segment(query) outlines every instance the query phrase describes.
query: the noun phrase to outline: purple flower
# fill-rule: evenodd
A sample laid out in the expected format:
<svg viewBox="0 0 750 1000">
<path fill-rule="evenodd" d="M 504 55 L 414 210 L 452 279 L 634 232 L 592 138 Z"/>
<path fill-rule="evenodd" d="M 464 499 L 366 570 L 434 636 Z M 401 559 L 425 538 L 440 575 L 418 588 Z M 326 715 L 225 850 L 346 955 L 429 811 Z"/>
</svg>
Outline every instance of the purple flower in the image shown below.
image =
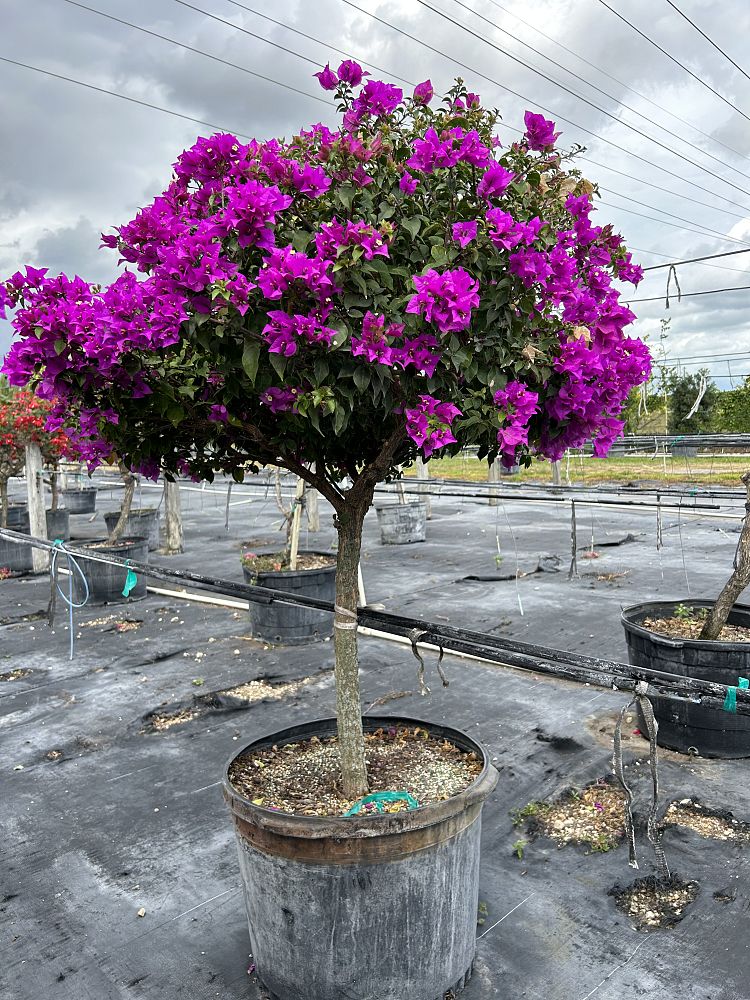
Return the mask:
<svg viewBox="0 0 750 1000">
<path fill-rule="evenodd" d="M 361 66 L 356 62 L 352 60 L 344 60 L 338 68 L 338 78 L 343 82 L 348 84 L 353 87 L 359 86 L 365 74 Z"/>
<path fill-rule="evenodd" d="M 219 422 L 227 422 L 229 418 L 228 412 L 226 406 L 219 404 L 215 404 L 210 407 L 208 418 L 210 421 Z"/>
<path fill-rule="evenodd" d="M 12 300 L 8 292 L 3 284 L 0 284 L 0 319 L 6 319 L 6 307 L 13 305 Z"/>
<path fill-rule="evenodd" d="M 367 310 L 364 317 L 361 337 L 351 337 L 351 352 L 353 356 L 364 356 L 369 363 L 379 363 L 388 366 L 392 365 L 392 352 L 386 337 L 400 334 L 403 330 L 403 326 L 392 324 L 386 331 L 385 324 L 385 317 L 376 315 Z"/>
<path fill-rule="evenodd" d="M 440 401 L 428 394 L 419 395 L 419 404 L 414 408 L 405 410 L 407 435 L 417 444 L 425 458 L 429 458 L 434 451 L 450 443 L 455 443 L 456 439 L 451 430 L 451 425 L 456 416 L 461 416 L 461 411 L 453 404 Z"/>
<path fill-rule="evenodd" d="M 432 377 L 440 359 L 440 355 L 437 350 L 439 346 L 436 338 L 430 334 L 422 334 L 414 338 L 405 339 L 402 345 L 392 347 L 391 352 L 392 363 L 405 369 L 410 366 L 420 373 L 424 373 L 428 379 Z"/>
<path fill-rule="evenodd" d="M 538 393 L 530 391 L 526 385 L 517 381 L 509 381 L 504 388 L 495 393 L 494 400 L 502 413 L 503 426 L 498 431 L 497 438 L 500 448 L 502 462 L 508 468 L 514 464 L 517 446 L 528 443 L 529 422 L 536 412 L 539 398 Z"/>
<path fill-rule="evenodd" d="M 468 109 L 469 108 L 479 107 L 480 103 L 480 96 L 476 93 L 468 92 L 466 96 L 466 101 Z"/>
<path fill-rule="evenodd" d="M 431 101 L 434 95 L 434 90 L 430 80 L 427 79 L 415 87 L 413 94 L 413 99 L 418 103 L 427 105 Z"/>
<path fill-rule="evenodd" d="M 424 316 L 428 323 L 433 323 L 442 333 L 457 332 L 467 329 L 470 325 L 472 309 L 479 306 L 478 283 L 462 267 L 440 273 L 433 269 L 428 270 L 424 275 L 414 275 L 412 280 L 418 292 L 407 303 L 406 312 Z"/>
<path fill-rule="evenodd" d="M 403 91 L 396 86 L 379 81 L 370 80 L 365 85 L 352 105 L 353 122 L 355 123 L 368 115 L 377 117 L 391 115 L 403 98 Z"/>
<path fill-rule="evenodd" d="M 301 167 L 298 163 L 294 162 L 291 169 L 290 183 L 303 194 L 311 198 L 316 198 L 326 192 L 331 185 L 331 180 L 322 168 L 312 166 L 306 163 Z"/>
<path fill-rule="evenodd" d="M 276 414 L 282 412 L 294 411 L 300 393 L 298 388 L 290 388 L 270 387 L 260 393 L 260 401 L 264 406 L 268 407 L 271 413 Z"/>
<path fill-rule="evenodd" d="M 324 90 L 329 91 L 335 90 L 339 82 L 336 74 L 330 69 L 330 65 L 326 64 L 325 69 L 312 75 L 319 80 L 320 85 Z"/>
<path fill-rule="evenodd" d="M 560 133 L 554 131 L 555 123 L 546 119 L 541 115 L 526 111 L 524 118 L 526 129 L 525 136 L 529 148 L 536 151 L 543 151 L 552 147 Z"/>
<path fill-rule="evenodd" d="M 408 171 L 404 170 L 399 183 L 399 188 L 407 194 L 413 194 L 420 182 L 412 176 Z"/>
<path fill-rule="evenodd" d="M 455 222 L 452 227 L 452 239 L 456 242 L 463 248 L 476 239 L 477 233 L 477 221 Z"/>
<path fill-rule="evenodd" d="M 499 163 L 493 161 L 484 173 L 482 178 L 477 187 L 477 195 L 488 200 L 501 196 L 515 176 L 513 172 L 506 169 Z"/>
</svg>

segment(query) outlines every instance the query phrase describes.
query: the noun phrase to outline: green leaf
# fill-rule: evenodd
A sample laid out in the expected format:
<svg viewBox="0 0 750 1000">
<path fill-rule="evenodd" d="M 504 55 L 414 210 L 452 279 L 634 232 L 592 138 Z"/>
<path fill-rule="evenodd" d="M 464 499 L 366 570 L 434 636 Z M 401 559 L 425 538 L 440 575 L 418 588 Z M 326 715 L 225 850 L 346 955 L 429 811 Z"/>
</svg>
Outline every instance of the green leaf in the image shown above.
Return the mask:
<svg viewBox="0 0 750 1000">
<path fill-rule="evenodd" d="M 292 244 L 295 250 L 302 253 L 306 249 L 312 238 L 313 234 L 303 230 L 297 230 L 292 237 Z"/>
<path fill-rule="evenodd" d="M 357 190 L 353 185 L 347 184 L 342 184 L 336 188 L 335 197 L 343 207 L 348 211 L 351 209 L 354 197 Z"/>
<path fill-rule="evenodd" d="M 244 479 L 244 470 L 240 468 L 232 470 L 232 476 L 233 480 L 239 484 L 243 483 Z"/>
<path fill-rule="evenodd" d="M 365 367 L 357 367 L 354 371 L 353 376 L 355 384 L 360 392 L 364 392 L 370 383 L 370 373 Z"/>
<path fill-rule="evenodd" d="M 329 365 L 327 361 L 324 357 L 319 357 L 315 359 L 314 366 L 314 372 L 315 378 L 318 383 L 323 382 L 329 372 Z"/>
<path fill-rule="evenodd" d="M 448 263 L 448 259 L 445 246 L 443 245 L 434 245 L 431 250 L 431 257 L 435 264 L 440 265 L 444 265 Z"/>
<path fill-rule="evenodd" d="M 259 342 L 251 340 L 246 340 L 244 346 L 242 357 L 242 367 L 252 386 L 255 384 L 258 369 L 261 346 Z"/>
<path fill-rule="evenodd" d="M 421 219 L 416 216 L 403 220 L 401 223 L 402 227 L 408 231 L 412 238 L 416 237 L 421 227 Z"/>
<path fill-rule="evenodd" d="M 338 406 L 335 411 L 334 420 L 334 432 L 337 437 L 344 428 L 347 422 L 347 412 L 345 408 L 341 406 Z"/>
<path fill-rule="evenodd" d="M 276 353 L 269 352 L 269 361 L 280 379 L 283 379 L 287 361 L 286 356 Z"/>
<path fill-rule="evenodd" d="M 62 339 L 57 339 L 54 343 L 55 354 L 59 355 L 66 349 L 67 345 L 66 340 Z"/>
</svg>

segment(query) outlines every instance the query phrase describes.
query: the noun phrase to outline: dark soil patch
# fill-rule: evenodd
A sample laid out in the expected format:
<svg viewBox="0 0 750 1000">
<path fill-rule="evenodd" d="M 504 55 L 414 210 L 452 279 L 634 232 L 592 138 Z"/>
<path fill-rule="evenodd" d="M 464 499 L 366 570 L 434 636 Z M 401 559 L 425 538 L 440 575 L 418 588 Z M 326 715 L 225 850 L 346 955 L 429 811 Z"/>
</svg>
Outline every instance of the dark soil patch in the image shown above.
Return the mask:
<svg viewBox="0 0 750 1000">
<path fill-rule="evenodd" d="M 693 799 L 685 799 L 670 803 L 661 822 L 661 827 L 678 826 L 692 829 L 703 838 L 742 843 L 750 842 L 750 824 L 736 819 L 731 812 L 714 810 Z"/>
<path fill-rule="evenodd" d="M 607 893 L 614 897 L 617 907 L 624 912 L 638 929 L 659 928 L 671 928 L 684 918 L 686 908 L 696 899 L 700 886 L 695 882 L 684 882 L 678 875 L 673 875 L 667 879 L 659 879 L 654 876 L 648 876 L 637 880 L 625 887 L 616 885 Z"/>
<path fill-rule="evenodd" d="M 0 673 L 0 682 L 11 682 L 22 678 L 28 676 L 32 673 L 32 670 L 28 668 L 18 668 L 6 672 Z"/>
<path fill-rule="evenodd" d="M 338 739 L 334 736 L 322 739 L 315 737 L 299 743 L 290 743 L 252 752 L 239 757 L 230 768 L 230 779 L 236 790 L 257 805 L 292 814 L 314 816 L 336 816 L 345 814 L 355 803 L 343 795 L 340 786 Z M 378 729 L 365 735 L 365 751 L 371 792 L 407 792 L 416 799 L 420 806 L 444 800 L 456 795 L 472 784 L 482 769 L 482 762 L 475 754 L 465 752 L 446 740 L 433 737 L 423 727 L 407 728 L 402 726 Z M 409 807 L 405 799 L 385 804 L 385 812 L 403 811 Z M 364 806 L 363 813 L 376 810 L 376 805 Z"/>
<path fill-rule="evenodd" d="M 260 554 L 244 551 L 241 558 L 242 564 L 248 571 L 256 573 L 267 572 L 289 572 L 289 564 L 287 555 L 284 551 L 268 554 Z M 336 557 L 311 553 L 299 553 L 297 560 L 297 571 L 318 569 L 336 566 Z"/>
<path fill-rule="evenodd" d="M 561 846 L 570 844 L 587 845 L 591 852 L 604 853 L 618 846 L 624 836 L 625 796 L 621 789 L 608 779 L 602 779 L 580 790 L 568 789 L 555 802 L 532 802 L 513 813 L 514 826 L 526 824 L 530 836 L 547 836 Z"/>
<path fill-rule="evenodd" d="M 694 611 L 686 609 L 690 614 L 659 618 L 645 618 L 642 625 L 654 632 L 676 638 L 699 639 L 706 615 L 701 613 L 701 609 Z M 722 630 L 717 641 L 726 642 L 750 642 L 750 628 L 726 624 Z"/>
</svg>

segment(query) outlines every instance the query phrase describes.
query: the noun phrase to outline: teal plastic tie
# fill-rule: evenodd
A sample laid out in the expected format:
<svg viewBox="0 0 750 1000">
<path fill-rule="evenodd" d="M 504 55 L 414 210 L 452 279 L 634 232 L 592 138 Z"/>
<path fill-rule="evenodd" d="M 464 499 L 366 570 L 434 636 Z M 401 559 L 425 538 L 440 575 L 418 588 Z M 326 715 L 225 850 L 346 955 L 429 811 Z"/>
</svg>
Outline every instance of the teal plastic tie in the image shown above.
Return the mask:
<svg viewBox="0 0 750 1000">
<path fill-rule="evenodd" d="M 130 560 L 126 560 L 127 572 L 125 583 L 122 592 L 123 597 L 128 598 L 131 592 L 137 584 L 138 580 L 136 573 L 130 567 Z"/>
<path fill-rule="evenodd" d="M 738 677 L 738 686 L 729 686 L 723 707 L 723 710 L 736 714 L 736 693 L 738 689 L 745 690 L 750 689 L 750 679 L 742 677 Z"/>
<path fill-rule="evenodd" d="M 382 814 L 383 810 L 383 804 L 400 801 L 405 801 L 409 809 L 415 809 L 419 807 L 418 800 L 407 791 L 401 792 L 387 791 L 374 793 L 365 796 L 355 803 L 344 815 L 351 816 L 357 815 L 363 807 L 369 804 L 374 804 L 377 812 Z"/>
</svg>

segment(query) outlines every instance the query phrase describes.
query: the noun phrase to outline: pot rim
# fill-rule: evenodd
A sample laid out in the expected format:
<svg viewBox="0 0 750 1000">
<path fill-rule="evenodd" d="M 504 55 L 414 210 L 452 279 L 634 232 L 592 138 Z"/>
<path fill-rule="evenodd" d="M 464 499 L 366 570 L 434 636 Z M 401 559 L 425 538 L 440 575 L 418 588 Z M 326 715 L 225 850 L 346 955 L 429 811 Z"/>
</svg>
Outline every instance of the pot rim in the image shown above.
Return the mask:
<svg viewBox="0 0 750 1000">
<path fill-rule="evenodd" d="M 344 838 L 368 838 L 401 833 L 437 825 L 482 803 L 496 786 L 499 776 L 484 746 L 464 731 L 448 726 L 410 717 L 363 715 L 364 730 L 373 730 L 389 724 L 394 725 L 422 726 L 431 732 L 437 731 L 461 747 L 475 752 L 483 762 L 483 769 L 472 784 L 447 800 L 422 806 L 405 812 L 342 816 L 310 817 L 276 811 L 256 805 L 236 790 L 229 780 L 229 769 L 236 759 L 249 750 L 267 744 L 295 742 L 319 733 L 315 730 L 328 728 L 335 732 L 336 718 L 326 718 L 272 732 L 254 739 L 240 750 L 234 751 L 224 767 L 222 790 L 224 798 L 234 815 L 276 835 L 305 839 Z M 286 733 L 291 733 L 288 739 L 274 739 Z"/>
<path fill-rule="evenodd" d="M 333 559 L 333 563 L 329 566 L 318 567 L 309 569 L 285 570 L 259 570 L 254 572 L 251 566 L 246 565 L 244 558 L 244 553 L 240 550 L 240 561 L 243 569 L 257 577 L 282 577 L 286 578 L 298 574 L 302 575 L 310 573 L 335 572 L 337 567 L 337 561 L 338 551 L 332 551 L 324 552 L 316 550 L 299 549 L 297 555 L 316 555 L 327 558 Z M 259 552 L 254 554 L 261 556 L 275 554 L 275 552 Z"/>
<path fill-rule="evenodd" d="M 653 631 L 632 619 L 638 615 L 680 604 L 698 608 L 714 606 L 715 599 L 701 598 L 680 599 L 644 602 L 623 608 L 621 612 L 621 621 L 626 632 L 630 632 L 647 638 L 655 644 L 671 647 L 684 647 L 719 652 L 747 650 L 750 642 L 711 640 L 703 640 L 694 638 L 670 637 Z M 750 605 L 735 603 L 730 613 L 737 611 L 750 616 Z"/>
<path fill-rule="evenodd" d="M 65 488 L 60 491 L 62 493 L 70 493 L 93 492 L 98 492 L 98 486 L 90 486 L 88 487 L 77 487 Z"/>
<path fill-rule="evenodd" d="M 107 548 L 112 549 L 123 547 L 131 547 L 135 544 L 148 542 L 147 536 L 125 536 L 118 541 L 105 546 L 104 544 L 108 539 L 94 539 L 78 540 L 66 543 L 68 547 L 81 549 L 85 548 L 89 548 L 94 545 L 100 550 Z"/>
</svg>

